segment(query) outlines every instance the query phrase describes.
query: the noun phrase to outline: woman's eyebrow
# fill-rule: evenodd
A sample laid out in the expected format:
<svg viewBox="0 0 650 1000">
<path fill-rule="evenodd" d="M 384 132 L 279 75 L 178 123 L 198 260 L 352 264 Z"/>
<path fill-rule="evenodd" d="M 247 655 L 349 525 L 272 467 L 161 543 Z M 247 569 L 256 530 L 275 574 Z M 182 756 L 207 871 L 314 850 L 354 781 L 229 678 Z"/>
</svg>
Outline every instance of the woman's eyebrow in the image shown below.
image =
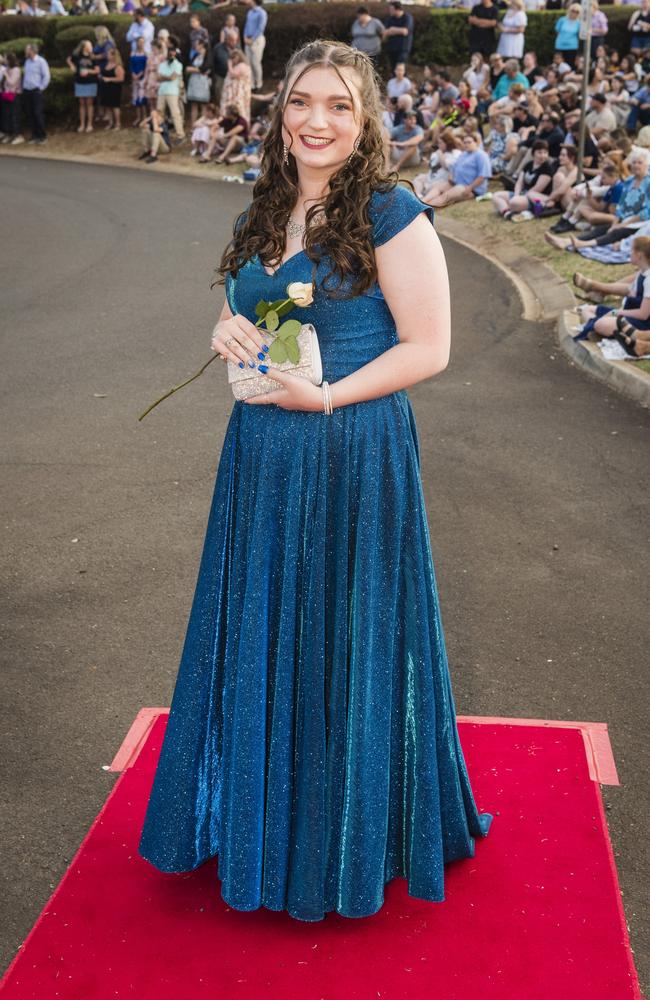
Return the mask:
<svg viewBox="0 0 650 1000">
<path fill-rule="evenodd" d="M 344 100 L 349 101 L 350 97 L 347 95 L 331 95 L 326 99 L 333 100 Z M 292 93 L 299 96 L 310 97 L 312 96 L 308 92 L 304 92 L 293 90 Z"/>
</svg>

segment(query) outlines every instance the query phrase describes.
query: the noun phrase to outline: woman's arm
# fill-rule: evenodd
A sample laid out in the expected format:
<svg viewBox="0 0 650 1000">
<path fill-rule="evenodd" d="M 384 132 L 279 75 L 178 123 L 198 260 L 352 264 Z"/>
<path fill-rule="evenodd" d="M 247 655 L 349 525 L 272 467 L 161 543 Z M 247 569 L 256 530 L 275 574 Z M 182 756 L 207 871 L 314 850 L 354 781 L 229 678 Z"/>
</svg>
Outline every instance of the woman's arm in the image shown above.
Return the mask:
<svg viewBox="0 0 650 1000">
<path fill-rule="evenodd" d="M 450 351 L 450 294 L 446 262 L 438 236 L 426 217 L 422 213 L 407 226 L 375 251 L 379 285 L 396 324 L 399 343 L 351 374 L 331 384 L 332 405 L 336 407 L 380 397 L 407 387 L 435 375 L 447 367 Z"/>
</svg>

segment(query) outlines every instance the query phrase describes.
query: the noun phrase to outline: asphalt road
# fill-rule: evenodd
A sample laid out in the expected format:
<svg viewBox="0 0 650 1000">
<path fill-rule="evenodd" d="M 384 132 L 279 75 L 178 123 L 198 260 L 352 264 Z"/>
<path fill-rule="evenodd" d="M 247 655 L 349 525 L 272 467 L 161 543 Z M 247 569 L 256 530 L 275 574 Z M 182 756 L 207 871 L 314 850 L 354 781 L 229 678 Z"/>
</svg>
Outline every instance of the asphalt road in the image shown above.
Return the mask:
<svg viewBox="0 0 650 1000">
<path fill-rule="evenodd" d="M 221 363 L 138 424 L 136 415 L 161 392 L 190 374 L 209 356 L 209 337 L 223 300 L 223 287 L 208 288 L 234 217 L 249 201 L 249 189 L 156 173 L 0 158 L 3 219 L 0 402 L 2 530 L 2 785 L 9 797 L 0 828 L 4 849 L 0 962 L 5 969 L 68 864 L 116 778 L 104 771 L 141 706 L 170 705 L 217 465 L 232 399 Z M 518 297 L 500 271 L 466 249 L 446 243 L 454 303 L 453 359 L 444 374 L 408 389 L 418 422 L 425 494 L 458 714 L 607 721 L 622 786 L 602 789 L 641 981 L 650 982 L 647 929 L 648 710 L 648 412 L 581 373 L 556 349 L 552 327 L 521 321 Z"/>
</svg>

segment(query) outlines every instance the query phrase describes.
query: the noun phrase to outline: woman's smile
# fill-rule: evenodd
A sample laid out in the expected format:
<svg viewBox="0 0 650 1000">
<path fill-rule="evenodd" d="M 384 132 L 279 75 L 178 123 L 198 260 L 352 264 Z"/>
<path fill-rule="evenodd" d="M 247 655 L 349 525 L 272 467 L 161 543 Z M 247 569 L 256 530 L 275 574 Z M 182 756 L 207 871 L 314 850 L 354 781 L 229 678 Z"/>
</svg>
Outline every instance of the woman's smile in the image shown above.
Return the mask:
<svg viewBox="0 0 650 1000">
<path fill-rule="evenodd" d="M 301 142 L 308 148 L 319 148 L 327 146 L 332 143 L 335 139 L 319 138 L 314 136 L 304 135 L 300 135 Z"/>
</svg>

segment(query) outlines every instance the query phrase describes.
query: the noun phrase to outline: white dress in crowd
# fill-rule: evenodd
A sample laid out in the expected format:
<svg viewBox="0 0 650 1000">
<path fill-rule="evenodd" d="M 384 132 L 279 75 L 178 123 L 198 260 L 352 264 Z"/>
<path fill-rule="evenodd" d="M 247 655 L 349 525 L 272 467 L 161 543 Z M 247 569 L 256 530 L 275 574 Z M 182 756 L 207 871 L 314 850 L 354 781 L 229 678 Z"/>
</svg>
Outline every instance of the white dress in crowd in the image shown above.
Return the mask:
<svg viewBox="0 0 650 1000">
<path fill-rule="evenodd" d="M 514 33 L 500 33 L 497 49 L 498 54 L 506 58 L 522 58 L 524 51 L 524 32 Z M 510 10 L 509 8 L 504 17 L 502 23 L 506 27 L 522 27 L 525 29 L 527 25 L 527 16 L 525 12 L 520 10 Z"/>
</svg>

